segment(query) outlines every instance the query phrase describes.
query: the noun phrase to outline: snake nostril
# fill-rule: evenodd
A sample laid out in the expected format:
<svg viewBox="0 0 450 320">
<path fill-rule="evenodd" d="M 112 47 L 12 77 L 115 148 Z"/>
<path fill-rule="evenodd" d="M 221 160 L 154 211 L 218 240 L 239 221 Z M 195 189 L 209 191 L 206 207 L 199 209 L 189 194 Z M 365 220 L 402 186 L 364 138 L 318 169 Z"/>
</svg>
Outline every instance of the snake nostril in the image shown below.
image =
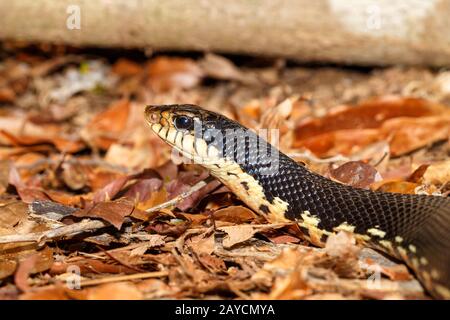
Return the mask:
<svg viewBox="0 0 450 320">
<path fill-rule="evenodd" d="M 160 116 L 158 114 L 154 113 L 150 114 L 148 118 L 150 123 L 155 124 L 160 122 Z"/>
</svg>

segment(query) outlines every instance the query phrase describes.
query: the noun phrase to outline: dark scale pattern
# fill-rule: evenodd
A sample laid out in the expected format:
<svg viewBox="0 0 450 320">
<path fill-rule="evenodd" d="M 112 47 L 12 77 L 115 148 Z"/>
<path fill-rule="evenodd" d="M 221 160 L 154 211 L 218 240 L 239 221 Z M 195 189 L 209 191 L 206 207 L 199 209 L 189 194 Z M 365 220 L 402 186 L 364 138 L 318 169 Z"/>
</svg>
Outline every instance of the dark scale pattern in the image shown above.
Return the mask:
<svg viewBox="0 0 450 320">
<path fill-rule="evenodd" d="M 355 227 L 355 233 L 371 236 L 370 244 L 377 248 L 381 248 L 379 240 L 390 241 L 394 248 L 398 247 L 395 238 L 400 237 L 404 240 L 398 244 L 407 250 L 407 262 L 417 273 L 422 282 L 434 296 L 443 297 L 442 293 L 435 290 L 437 284 L 450 290 L 450 199 L 442 197 L 398 194 L 375 192 L 368 190 L 358 189 L 340 184 L 311 172 L 262 140 L 256 140 L 256 135 L 236 122 L 215 113 L 208 112 L 191 105 L 160 107 L 191 112 L 199 116 L 204 128 L 213 128 L 223 133 L 222 139 L 206 139 L 209 145 L 214 145 L 239 164 L 243 171 L 254 177 L 262 186 L 266 197 L 271 203 L 274 198 L 278 197 L 289 204 L 285 217 L 296 221 L 306 209 L 320 220 L 319 228 L 329 231 L 345 222 Z M 439 278 L 429 282 L 424 274 L 436 269 L 440 274 Z M 367 233 L 369 228 L 375 228 L 386 233 L 383 238 Z M 413 258 L 419 260 L 424 257 L 428 263 L 414 267 L 411 262 Z M 237 130 L 237 138 L 227 138 L 225 131 Z M 243 140 L 241 136 L 250 136 L 249 140 Z M 414 245 L 414 250 L 410 249 L 410 245 Z M 261 150 L 261 145 L 266 147 Z"/>
<path fill-rule="evenodd" d="M 410 259 L 427 258 L 428 265 L 417 271 L 426 271 L 431 272 L 433 268 L 441 271 L 441 278 L 436 282 L 450 288 L 450 199 L 436 196 L 414 195 L 374 192 L 369 190 L 353 188 L 333 181 L 310 171 L 283 154 L 279 152 L 279 166 L 278 171 L 268 174 L 261 172 L 261 168 L 267 167 L 266 158 L 257 156 L 254 148 L 250 148 L 250 163 L 242 166 L 244 170 L 260 182 L 269 200 L 278 197 L 289 204 L 288 210 L 284 215 L 291 220 L 297 220 L 305 209 L 320 219 L 319 228 L 329 231 L 345 222 L 350 225 L 355 226 L 355 233 L 369 235 L 372 240 L 368 243 L 379 249 L 384 249 L 379 244 L 379 240 L 385 240 L 390 241 L 395 249 L 397 244 L 395 239 L 398 235 L 403 239 L 401 246 L 406 248 Z M 386 233 L 383 238 L 368 234 L 367 229 L 375 228 Z M 409 250 L 409 245 L 416 247 L 415 253 Z M 420 278 L 422 272 L 417 272 Z M 432 292 L 433 288 L 427 288 Z"/>
</svg>

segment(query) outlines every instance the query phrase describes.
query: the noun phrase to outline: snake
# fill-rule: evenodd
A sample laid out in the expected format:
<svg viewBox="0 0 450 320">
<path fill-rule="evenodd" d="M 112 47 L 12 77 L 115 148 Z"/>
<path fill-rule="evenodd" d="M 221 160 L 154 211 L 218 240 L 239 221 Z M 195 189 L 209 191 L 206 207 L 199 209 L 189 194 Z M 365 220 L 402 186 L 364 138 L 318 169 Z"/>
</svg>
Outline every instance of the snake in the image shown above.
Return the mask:
<svg viewBox="0 0 450 320">
<path fill-rule="evenodd" d="M 194 163 L 204 167 L 251 209 L 273 223 L 297 223 L 307 241 L 317 246 L 324 247 L 328 237 L 341 231 L 351 233 L 359 244 L 375 249 L 404 262 L 415 274 L 426 290 L 433 298 L 450 299 L 450 198 L 437 195 L 405 194 L 376 191 L 354 187 L 332 180 L 312 171 L 281 152 L 269 138 L 222 115 L 191 104 L 172 104 L 168 105 L 150 105 L 145 107 L 145 118 L 153 132 L 176 151 Z"/>
</svg>

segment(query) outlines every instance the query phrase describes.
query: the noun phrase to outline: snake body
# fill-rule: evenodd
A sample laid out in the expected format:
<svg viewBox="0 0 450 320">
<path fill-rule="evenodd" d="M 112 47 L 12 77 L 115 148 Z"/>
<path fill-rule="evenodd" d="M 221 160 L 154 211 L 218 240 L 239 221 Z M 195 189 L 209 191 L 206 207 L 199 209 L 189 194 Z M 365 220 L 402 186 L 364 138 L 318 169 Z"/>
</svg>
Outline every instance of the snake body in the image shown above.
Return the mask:
<svg viewBox="0 0 450 320">
<path fill-rule="evenodd" d="M 164 106 L 147 106 L 146 111 L 146 118 L 154 132 L 183 155 L 206 168 L 251 208 L 273 222 L 288 221 L 296 221 L 309 241 L 318 246 L 323 246 L 328 236 L 341 230 L 352 233 L 358 242 L 382 251 L 405 262 L 416 274 L 429 293 L 436 298 L 450 299 L 450 199 L 437 196 L 385 193 L 350 187 L 331 180 L 312 172 L 284 154 L 253 132 L 240 124 L 219 114 L 204 110 L 194 105 L 168 105 Z"/>
</svg>

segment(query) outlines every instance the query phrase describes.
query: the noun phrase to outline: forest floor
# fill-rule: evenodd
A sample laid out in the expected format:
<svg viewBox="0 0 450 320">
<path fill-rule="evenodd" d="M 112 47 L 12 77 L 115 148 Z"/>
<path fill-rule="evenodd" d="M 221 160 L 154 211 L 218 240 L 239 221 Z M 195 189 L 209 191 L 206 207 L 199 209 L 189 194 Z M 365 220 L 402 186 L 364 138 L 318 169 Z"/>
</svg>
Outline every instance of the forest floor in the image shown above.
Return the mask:
<svg viewBox="0 0 450 320">
<path fill-rule="evenodd" d="M 278 60 L 226 57 L 209 54 L 147 56 L 128 51 L 88 50 L 50 46 L 33 47 L 3 42 L 0 46 L 0 299 L 367 299 L 428 299 L 424 289 L 405 265 L 356 244 L 352 236 L 342 232 L 329 238 L 324 249 L 309 245 L 295 224 L 270 224 L 251 210 L 215 180 L 193 193 L 191 188 L 210 175 L 199 166 L 184 164 L 150 129 L 144 120 L 143 112 L 146 104 L 193 103 L 224 114 L 251 128 L 279 128 L 279 149 L 320 174 L 352 186 L 390 192 L 448 195 L 450 190 L 450 108 L 450 71 L 408 67 L 373 69 L 316 65 L 300 66 Z"/>
</svg>

